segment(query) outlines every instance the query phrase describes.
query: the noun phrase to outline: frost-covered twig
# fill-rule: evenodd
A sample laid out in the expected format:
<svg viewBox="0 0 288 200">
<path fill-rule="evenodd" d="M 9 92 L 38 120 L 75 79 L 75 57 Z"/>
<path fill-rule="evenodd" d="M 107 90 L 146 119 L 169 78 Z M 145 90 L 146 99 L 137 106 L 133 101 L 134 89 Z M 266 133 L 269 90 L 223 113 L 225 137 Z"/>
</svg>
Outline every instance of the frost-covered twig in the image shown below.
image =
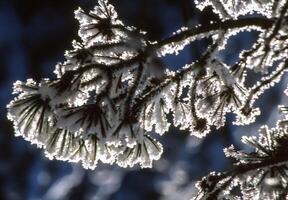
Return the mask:
<svg viewBox="0 0 288 200">
<path fill-rule="evenodd" d="M 177 43 L 182 42 L 190 38 L 195 36 L 208 34 L 209 35 L 214 32 L 220 30 L 224 31 L 227 30 L 240 29 L 244 27 L 245 27 L 246 30 L 252 29 L 250 30 L 260 30 L 258 29 L 266 30 L 270 28 L 272 28 L 271 27 L 275 21 L 275 19 L 270 19 L 258 17 L 250 17 L 252 18 L 236 19 L 231 19 L 223 21 L 217 22 L 211 22 L 210 24 L 200 25 L 194 28 L 186 29 L 182 31 L 177 32 L 172 36 L 161 41 L 160 41 L 154 45 L 156 49 L 160 48 L 165 48 L 166 45 L 168 49 L 170 45 L 177 45 Z"/>
<path fill-rule="evenodd" d="M 231 170 L 221 173 L 216 173 L 214 172 L 203 178 L 197 185 L 199 192 L 197 196 L 193 199 L 221 199 L 221 197 L 226 198 L 235 198 L 240 195 L 234 192 L 235 188 L 239 187 L 243 199 L 287 199 L 287 177 L 288 164 L 287 151 L 288 136 L 287 121 L 279 121 L 277 127 L 270 129 L 266 126 L 263 126 L 260 130 L 260 134 L 258 138 L 254 137 L 243 137 L 242 142 L 251 146 L 256 149 L 253 152 L 247 153 L 240 151 L 236 151 L 234 147 L 232 146 L 224 150 L 227 157 L 231 157 L 237 160 Z"/>
<path fill-rule="evenodd" d="M 160 158 L 163 150 L 162 145 L 151 136 L 152 131 L 163 135 L 171 125 L 177 126 L 181 129 L 188 129 L 190 133 L 199 137 L 205 136 L 212 127 L 220 128 L 225 124 L 226 114 L 232 112 L 236 114 L 237 124 L 248 124 L 254 122 L 259 110 L 251 108 L 254 101 L 259 98 L 260 93 L 281 79 L 287 67 L 285 63 L 288 53 L 288 42 L 287 1 L 281 0 L 273 1 L 266 0 L 261 4 L 253 0 L 246 1 L 204 0 L 195 1 L 198 8 L 202 9 L 211 5 L 220 18 L 218 22 L 200 25 L 193 28 L 182 28 L 171 36 L 163 40 L 152 42 L 147 39 L 146 33 L 134 27 L 127 26 L 119 19 L 114 7 L 105 0 L 99 0 L 94 10 L 87 13 L 81 9 L 75 10 L 75 15 L 80 24 L 79 33 L 81 41 L 72 41 L 73 49 L 65 53 L 65 62 L 58 64 L 55 71 L 57 79 L 44 79 L 37 83 L 29 78 L 26 82 L 17 81 L 14 85 L 14 92 L 17 96 L 8 106 L 8 117 L 13 123 L 16 134 L 45 149 L 47 157 L 82 163 L 85 168 L 96 168 L 98 161 L 111 164 L 115 163 L 123 167 L 138 165 L 142 167 L 152 167 L 152 161 Z M 200 59 L 184 66 L 176 71 L 168 70 L 161 58 L 167 54 L 177 55 L 185 46 L 203 38 L 209 38 L 212 42 Z M 231 66 L 221 60 L 218 55 L 225 50 L 228 39 L 242 31 L 252 30 L 260 32 L 258 40 L 252 48 L 240 54 L 240 59 Z M 245 77 L 249 75 L 249 70 L 253 70 L 261 75 L 272 71 L 250 89 L 246 85 Z M 251 17 L 249 13 L 258 13 L 263 16 Z M 167 119 L 170 114 L 174 117 L 171 121 Z M 274 66 L 276 70 L 270 70 Z"/>
</svg>

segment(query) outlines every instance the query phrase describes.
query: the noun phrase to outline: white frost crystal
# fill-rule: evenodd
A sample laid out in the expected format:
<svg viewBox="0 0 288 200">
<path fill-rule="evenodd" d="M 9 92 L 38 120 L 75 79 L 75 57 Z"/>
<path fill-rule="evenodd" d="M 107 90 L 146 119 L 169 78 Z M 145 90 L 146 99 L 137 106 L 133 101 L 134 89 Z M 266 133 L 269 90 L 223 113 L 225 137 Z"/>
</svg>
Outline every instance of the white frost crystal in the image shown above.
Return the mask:
<svg viewBox="0 0 288 200">
<path fill-rule="evenodd" d="M 73 49 L 65 53 L 66 62 L 57 64 L 55 71 L 58 79 L 52 80 L 44 79 L 38 84 L 29 78 L 25 83 L 18 81 L 14 84 L 13 94 L 19 95 L 8 105 L 8 117 L 14 124 L 16 136 L 21 136 L 32 143 L 44 148 L 46 157 L 73 162 L 81 162 L 84 168 L 94 169 L 99 161 L 110 164 L 116 163 L 124 167 L 140 164 L 141 167 L 152 167 L 152 161 L 159 159 L 162 153 L 162 145 L 148 135 L 146 130 L 140 128 L 139 122 L 130 122 L 127 113 L 127 104 L 132 104 L 132 96 L 142 91 L 135 90 L 133 84 L 139 84 L 144 78 L 156 77 L 151 72 L 150 66 L 142 64 L 142 59 L 136 59 L 144 45 L 143 32 L 136 32 L 134 28 L 125 26 L 118 18 L 114 8 L 107 0 L 99 0 L 99 5 L 87 14 L 80 8 L 74 13 L 80 24 L 79 36 L 83 39 L 82 43 L 72 41 Z M 156 131 L 164 133 L 167 129 L 166 112 L 161 114 L 159 107 L 155 106 L 154 118 L 165 119 L 161 125 L 156 123 Z M 140 65 L 146 67 L 140 72 L 136 69 Z M 145 90 L 147 85 L 144 84 L 142 90 Z"/>
<path fill-rule="evenodd" d="M 75 11 L 75 16 L 77 20 L 78 20 L 80 24 L 79 35 L 85 43 L 86 43 L 90 46 L 94 43 L 101 43 L 106 40 L 108 40 L 111 42 L 118 41 L 121 34 L 121 29 L 124 28 L 123 23 L 117 18 L 117 14 L 113 6 L 109 4 L 107 0 L 100 0 L 99 5 L 95 7 L 93 11 L 92 11 L 87 14 L 80 8 Z"/>
<path fill-rule="evenodd" d="M 38 83 L 29 78 L 26 82 L 16 81 L 12 92 L 17 96 L 8 105 L 8 117 L 13 123 L 16 134 L 44 149 L 46 157 L 73 162 L 81 162 L 84 168 L 94 169 L 99 161 L 110 164 L 114 163 L 122 167 L 132 167 L 136 165 L 143 167 L 152 167 L 153 161 L 158 160 L 163 152 L 162 145 L 152 137 L 154 132 L 162 135 L 167 132 L 172 125 L 199 137 L 204 137 L 213 127 L 218 129 L 225 125 L 227 113 L 233 113 L 237 116 L 234 124 L 241 125 L 253 123 L 261 112 L 259 108 L 254 108 L 254 104 L 260 95 L 280 81 L 288 67 L 288 26 L 287 13 L 288 3 L 283 0 L 195 0 L 197 7 L 201 9 L 211 5 L 214 12 L 219 14 L 221 21 L 199 25 L 193 28 L 181 28 L 170 37 L 160 41 L 150 42 L 144 32 L 134 27 L 125 26 L 119 19 L 114 7 L 105 0 L 99 0 L 97 6 L 88 13 L 80 8 L 74 12 L 79 24 L 79 35 L 82 41 L 73 41 L 71 50 L 65 51 L 65 62 L 56 64 L 55 71 L 56 79 L 43 79 Z M 286 114 L 285 120 L 279 122 L 276 129 L 262 128 L 259 140 L 247 137 L 242 140 L 257 149 L 253 155 L 237 151 L 232 147 L 225 149 L 226 155 L 239 160 L 238 165 L 260 162 L 285 146 L 288 118 Z M 235 176 L 229 187 L 225 187 L 219 197 L 227 196 L 234 186 L 240 184 L 247 192 L 242 195 L 247 197 L 255 194 L 262 197 L 257 184 L 259 177 L 263 176 L 265 185 L 264 196 L 269 194 L 266 189 L 270 186 L 288 185 L 280 175 L 269 177 L 265 174 L 269 167 L 246 176 Z M 176 71 L 168 70 L 162 57 L 168 54 L 176 55 L 188 45 L 195 41 L 204 39 L 212 41 L 200 58 Z M 239 60 L 230 66 L 221 59 L 225 52 L 230 39 L 242 32 L 251 32 L 251 30 L 260 32 L 258 39 L 250 49 L 242 51 L 239 55 Z M 226 185 L 230 179 L 224 174 L 213 173 L 203 179 L 203 184 L 210 187 L 214 180 L 220 179 L 219 185 Z M 246 80 L 252 71 L 260 76 L 248 89 Z M 249 191 L 248 182 L 254 185 L 254 190 Z M 281 107 L 282 111 L 287 114 L 287 108 Z M 205 192 L 202 197 L 209 198 Z M 257 13 L 256 17 L 248 15 Z"/>
<path fill-rule="evenodd" d="M 260 0 L 262 1 L 256 0 L 195 0 L 197 7 L 201 10 L 208 6 L 212 6 L 215 12 L 222 18 L 236 18 L 241 15 L 252 14 L 250 13 L 256 12 L 265 16 L 270 17 L 271 17 L 272 13 L 272 10 L 273 0 Z"/>
</svg>

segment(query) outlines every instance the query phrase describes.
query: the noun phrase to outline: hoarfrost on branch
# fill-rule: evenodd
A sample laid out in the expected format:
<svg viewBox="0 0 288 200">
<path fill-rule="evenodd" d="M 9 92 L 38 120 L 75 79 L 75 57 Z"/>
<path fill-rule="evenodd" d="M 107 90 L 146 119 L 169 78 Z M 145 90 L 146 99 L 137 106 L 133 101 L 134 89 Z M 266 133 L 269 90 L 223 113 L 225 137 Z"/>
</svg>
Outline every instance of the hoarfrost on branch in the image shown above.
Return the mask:
<svg viewBox="0 0 288 200">
<path fill-rule="evenodd" d="M 94 169 L 99 161 L 124 167 L 132 167 L 137 164 L 143 167 L 151 167 L 153 161 L 160 159 L 164 147 L 153 136 L 153 132 L 163 135 L 172 126 L 185 130 L 198 137 L 203 137 L 210 132 L 211 128 L 219 128 L 225 125 L 227 112 L 236 114 L 235 125 L 244 125 L 253 123 L 262 111 L 253 105 L 266 90 L 272 87 L 283 78 L 288 67 L 288 0 L 195 0 L 196 7 L 202 10 L 210 6 L 219 17 L 219 21 L 190 28 L 182 27 L 169 37 L 159 41 L 149 41 L 145 32 L 133 27 L 125 25 L 119 18 L 114 7 L 105 0 L 99 0 L 97 6 L 88 13 L 80 8 L 75 11 L 75 16 L 80 25 L 79 34 L 81 40 L 72 42 L 73 49 L 65 53 L 66 60 L 55 67 L 55 80 L 44 79 L 37 83 L 31 79 L 24 82 L 15 81 L 13 94 L 17 95 L 8 105 L 8 118 L 13 122 L 16 136 L 20 136 L 43 149 L 47 157 L 72 162 L 81 162 L 84 168 Z M 260 130 L 259 139 L 243 137 L 243 142 L 256 148 L 255 152 L 249 153 L 238 151 L 232 146 L 225 149 L 226 155 L 237 160 L 233 169 L 224 173 L 213 172 L 197 184 L 199 192 L 195 199 L 206 199 L 227 198 L 234 187 L 240 186 L 243 198 L 266 199 L 287 197 L 287 147 L 288 141 L 287 116 L 272 129 L 265 126 Z M 177 55 L 186 45 L 208 37 L 212 42 L 200 58 L 176 71 L 168 70 L 161 58 L 169 54 Z M 218 57 L 220 51 L 225 51 L 225 45 L 230 37 L 244 31 L 259 31 L 258 39 L 251 48 L 240 53 L 238 61 L 230 66 Z M 262 78 L 249 88 L 246 83 L 246 78 L 253 73 L 258 73 Z M 281 110 L 287 113 L 287 108 L 282 105 Z M 173 120 L 167 119 L 169 114 L 173 116 Z"/>
</svg>

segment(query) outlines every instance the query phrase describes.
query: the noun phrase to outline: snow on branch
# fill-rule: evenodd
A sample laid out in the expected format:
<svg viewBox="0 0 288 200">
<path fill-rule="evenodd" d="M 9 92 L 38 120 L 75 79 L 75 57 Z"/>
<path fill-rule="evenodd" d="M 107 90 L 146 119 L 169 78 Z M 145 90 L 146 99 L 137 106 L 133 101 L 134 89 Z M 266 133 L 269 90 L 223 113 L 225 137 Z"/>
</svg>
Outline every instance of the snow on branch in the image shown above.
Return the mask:
<svg viewBox="0 0 288 200">
<path fill-rule="evenodd" d="M 253 108 L 254 103 L 264 91 L 272 87 L 283 78 L 287 69 L 288 43 L 288 3 L 283 0 L 248 1 L 204 0 L 195 1 L 198 8 L 203 9 L 210 4 L 221 17 L 221 21 L 209 24 L 204 24 L 191 28 L 182 28 L 166 39 L 152 42 L 148 40 L 146 34 L 134 27 L 126 26 L 119 18 L 114 7 L 105 0 L 99 0 L 95 9 L 87 13 L 80 8 L 74 12 L 80 26 L 79 33 L 81 40 L 72 42 L 73 49 L 65 52 L 65 62 L 55 65 L 55 79 L 43 79 L 38 83 L 29 78 L 26 82 L 15 81 L 13 94 L 17 95 L 8 105 L 8 117 L 13 123 L 16 136 L 20 136 L 43 149 L 48 158 L 82 163 L 85 168 L 94 169 L 99 161 L 124 167 L 132 167 L 137 164 L 143 167 L 152 167 L 153 161 L 160 159 L 164 147 L 152 136 L 154 132 L 162 135 L 168 131 L 171 125 L 186 130 L 198 137 L 203 137 L 210 132 L 211 128 L 220 128 L 226 123 L 226 113 L 236 113 L 236 124 L 251 124 L 261 112 L 259 108 Z M 233 186 L 239 185 L 247 192 L 243 195 L 250 196 L 251 186 L 258 195 L 266 195 L 263 188 L 257 188 L 261 180 L 267 185 L 280 186 L 287 189 L 286 167 L 284 153 L 276 153 L 285 150 L 286 128 L 279 125 L 274 129 L 265 129 L 265 139 L 263 133 L 259 140 L 245 138 L 246 142 L 257 148 L 254 153 L 248 154 L 235 151 L 231 148 L 226 150 L 227 154 L 239 160 L 231 172 L 210 175 L 199 183 L 200 195 L 196 199 L 209 199 L 208 196 L 226 195 Z M 203 38 L 210 38 L 212 42 L 200 58 L 176 71 L 169 71 L 161 58 L 168 54 L 177 55 L 185 46 Z M 258 39 L 251 49 L 241 52 L 239 61 L 230 66 L 218 57 L 220 51 L 225 51 L 225 45 L 230 37 L 244 31 L 256 30 L 260 33 Z M 247 87 L 246 82 L 252 71 L 258 73 L 262 78 L 251 87 Z M 258 13 L 262 16 L 249 16 L 250 13 Z M 277 195 L 285 194 L 277 190 Z M 173 119 L 167 119 L 172 113 Z M 251 173 L 254 169 L 257 173 Z"/>
<path fill-rule="evenodd" d="M 219 173 L 213 172 L 211 173 L 196 184 L 199 190 L 198 194 L 194 199 L 235 199 L 262 199 L 288 199 L 288 178 L 287 174 L 288 166 L 288 160 L 287 156 L 288 146 L 287 147 L 288 137 L 287 120 L 279 120 L 275 128 L 270 129 L 266 126 L 261 127 L 259 131 L 259 138 L 242 136 L 242 142 L 247 145 L 251 146 L 255 150 L 249 153 L 235 150 L 234 146 L 232 145 L 224 150 L 227 157 L 230 157 L 235 160 L 233 167 L 230 171 Z M 242 193 L 237 195 L 237 188 Z M 286 107 L 282 107 L 283 111 L 287 109 Z"/>
</svg>

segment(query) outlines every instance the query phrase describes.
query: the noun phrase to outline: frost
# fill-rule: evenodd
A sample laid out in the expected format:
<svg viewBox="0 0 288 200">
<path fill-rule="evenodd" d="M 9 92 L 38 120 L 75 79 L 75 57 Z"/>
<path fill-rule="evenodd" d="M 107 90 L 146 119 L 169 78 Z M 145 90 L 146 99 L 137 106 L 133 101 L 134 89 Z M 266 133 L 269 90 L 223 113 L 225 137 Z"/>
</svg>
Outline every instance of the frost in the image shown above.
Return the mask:
<svg viewBox="0 0 288 200">
<path fill-rule="evenodd" d="M 239 110 L 242 106 L 245 100 L 247 91 L 245 87 L 241 83 L 237 83 L 235 78 L 229 73 L 229 69 L 226 65 L 221 62 L 217 60 L 212 60 L 211 67 L 208 72 L 208 75 L 200 81 L 200 85 L 199 94 L 203 98 L 199 98 L 197 103 L 197 107 L 201 114 L 201 118 L 207 118 L 209 123 L 215 125 L 216 127 L 220 127 L 224 125 L 226 112 L 229 112 Z"/>
<path fill-rule="evenodd" d="M 256 0 L 245 0 L 247 1 L 239 0 L 195 0 L 197 7 L 201 10 L 208 6 L 212 6 L 214 10 L 220 17 L 224 19 L 227 18 L 237 18 L 242 15 L 250 14 L 254 12 L 256 12 L 263 15 L 267 17 L 271 17 L 273 11 L 272 10 L 273 1 L 271 0 L 264 0 L 260 1 Z"/>
<path fill-rule="evenodd" d="M 242 142 L 247 145 L 251 146 L 254 150 L 251 152 L 237 151 L 233 145 L 225 149 L 224 150 L 225 156 L 233 158 L 238 162 L 234 163 L 234 167 L 231 171 L 224 173 L 212 173 L 201 180 L 197 185 L 200 193 L 196 196 L 201 196 L 201 198 L 206 199 L 220 197 L 240 198 L 238 194 L 233 194 L 232 189 L 237 187 L 241 189 L 243 199 L 287 199 L 287 167 L 288 163 L 286 155 L 287 151 L 287 145 L 288 139 L 287 126 L 278 126 L 283 124 L 281 119 L 275 128 L 268 128 L 266 125 L 260 128 L 258 137 L 253 136 L 249 137 L 246 136 L 242 137 Z"/>
<path fill-rule="evenodd" d="M 177 104 L 175 106 L 174 116 L 173 117 L 174 121 L 174 125 L 180 127 L 180 129 L 184 130 L 190 127 L 192 119 L 192 115 L 190 105 L 188 103 L 182 102 L 177 102 Z"/>
<path fill-rule="evenodd" d="M 154 101 L 149 103 L 146 108 L 145 111 L 143 118 L 143 123 L 144 123 L 143 127 L 148 131 L 152 131 L 153 129 L 153 124 L 155 127 L 155 132 L 162 134 L 168 131 L 170 124 L 167 119 L 166 116 L 169 112 L 169 107 L 167 106 L 167 102 L 165 102 L 165 97 L 159 97 L 154 100 Z"/>
<path fill-rule="evenodd" d="M 16 136 L 20 136 L 43 149 L 47 158 L 81 163 L 85 168 L 94 169 L 99 162 L 118 165 L 122 167 L 152 167 L 154 161 L 160 159 L 163 149 L 162 145 L 153 138 L 154 132 L 162 136 L 173 126 L 200 138 L 204 137 L 214 128 L 219 129 L 225 125 L 227 114 L 232 113 L 236 115 L 235 125 L 245 125 L 253 123 L 262 112 L 254 105 L 265 91 L 273 87 L 285 77 L 288 65 L 288 22 L 287 17 L 288 3 L 283 0 L 249 0 L 245 1 L 235 0 L 196 0 L 196 4 L 201 10 L 209 6 L 220 16 L 221 20 L 188 28 L 184 27 L 173 33 L 170 37 L 157 41 L 149 41 L 145 32 L 133 27 L 126 26 L 119 18 L 114 7 L 105 0 L 99 0 L 97 6 L 88 13 L 80 8 L 75 11 L 75 16 L 79 23 L 79 31 L 80 41 L 72 40 L 72 49 L 65 51 L 65 61 L 56 65 L 54 72 L 56 76 L 54 79 L 43 79 L 37 83 L 30 78 L 26 82 L 16 81 L 13 87 L 13 93 L 16 97 L 7 105 L 8 117 L 13 123 Z M 224 149 L 226 156 L 237 160 L 232 171 L 225 173 L 212 173 L 197 184 L 200 191 L 196 199 L 241 198 L 232 194 L 235 187 L 239 187 L 243 198 L 265 199 L 280 198 L 285 188 L 287 192 L 287 141 L 288 109 L 283 105 L 280 109 L 284 114 L 284 119 L 278 122 L 276 127 L 271 129 L 265 126 L 261 128 L 259 137 L 243 137 L 242 141 L 256 149 L 250 153 L 239 151 L 233 146 Z M 208 39 L 210 43 L 199 59 L 185 65 L 177 70 L 168 70 L 163 58 L 168 54 L 178 55 L 186 46 L 197 40 Z M 252 30 L 259 32 L 258 39 L 250 49 L 243 49 L 237 61 L 229 65 L 223 61 L 222 55 L 229 52 L 225 49 L 230 38 L 244 31 L 249 33 Z M 260 79 L 253 80 L 256 72 Z"/>
<path fill-rule="evenodd" d="M 141 167 L 152 167 L 152 161 L 154 160 L 158 160 L 160 157 L 163 151 L 162 145 L 160 143 L 153 139 L 148 135 L 143 135 L 143 136 L 139 142 L 138 140 L 135 146 L 131 147 L 127 147 L 123 152 L 123 153 L 118 156 L 117 161 L 117 162 L 120 166 L 125 167 L 129 166 L 131 167 L 135 164 L 139 163 Z"/>
<path fill-rule="evenodd" d="M 260 109 L 258 108 L 252 108 L 244 106 L 241 110 L 236 112 L 236 119 L 233 123 L 233 124 L 238 125 L 247 125 L 252 123 L 255 122 L 257 115 L 258 117 L 261 113 Z"/>
<path fill-rule="evenodd" d="M 77 20 L 78 20 L 80 24 L 79 35 L 85 43 L 87 43 L 89 46 L 95 43 L 101 42 L 107 40 L 114 42 L 115 41 L 119 41 L 122 34 L 121 32 L 122 27 L 124 29 L 123 23 L 117 19 L 117 14 L 113 6 L 110 3 L 109 5 L 107 0 L 99 0 L 99 6 L 96 6 L 93 11 L 86 14 L 81 8 L 75 11 L 75 16 Z"/>
<path fill-rule="evenodd" d="M 50 99 L 42 96 L 39 92 L 39 85 L 30 79 L 25 83 L 18 81 L 14 84 L 14 93 L 18 93 L 20 95 L 7 105 L 8 111 L 8 118 L 13 122 L 15 131 L 17 136 L 23 136 L 27 140 L 34 144 L 40 147 L 44 145 L 45 138 L 47 133 L 53 128 L 53 118 L 49 104 Z"/>
<path fill-rule="evenodd" d="M 175 42 L 174 41 L 170 43 L 163 45 L 157 52 L 158 56 L 162 57 L 168 54 L 173 54 L 178 55 L 180 51 L 184 49 L 184 47 L 193 42 L 197 40 L 208 38 L 215 33 L 212 31 L 210 32 L 204 33 L 189 37 L 188 37 L 184 40 L 179 41 Z M 186 33 L 184 32 L 188 31 L 184 28 L 181 29 L 174 34 Z M 164 42 L 166 42 L 165 40 Z"/>
</svg>

